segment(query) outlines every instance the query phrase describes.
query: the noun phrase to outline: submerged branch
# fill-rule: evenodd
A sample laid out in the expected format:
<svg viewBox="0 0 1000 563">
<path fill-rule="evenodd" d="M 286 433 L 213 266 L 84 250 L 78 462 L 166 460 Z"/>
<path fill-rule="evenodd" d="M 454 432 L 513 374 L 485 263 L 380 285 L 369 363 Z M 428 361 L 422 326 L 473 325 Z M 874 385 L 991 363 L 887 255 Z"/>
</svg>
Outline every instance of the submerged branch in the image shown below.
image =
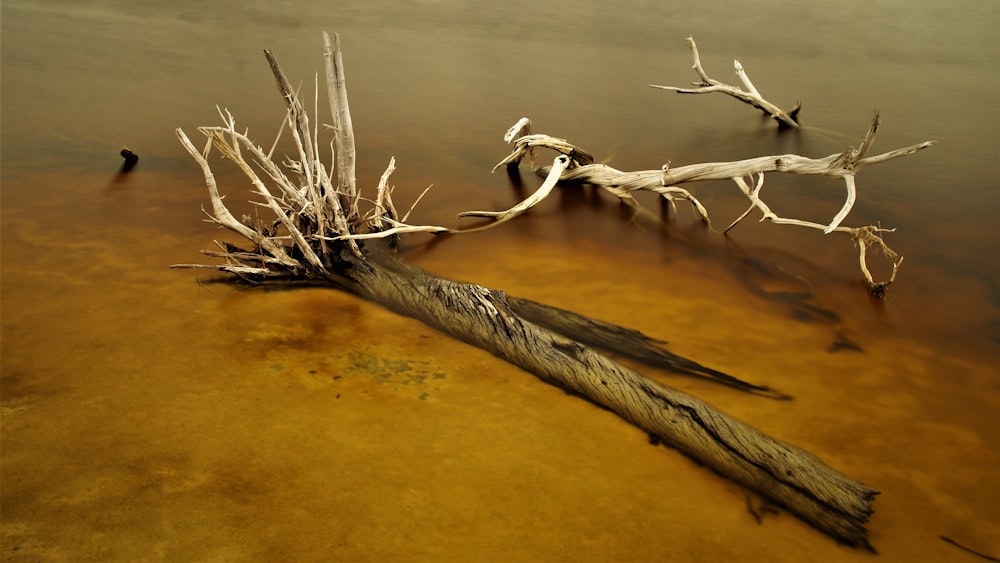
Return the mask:
<svg viewBox="0 0 1000 563">
<path fill-rule="evenodd" d="M 683 94 L 701 94 L 715 92 L 719 92 L 729 95 L 753 106 L 776 120 L 782 129 L 790 128 L 799 129 L 798 116 L 802 104 L 798 103 L 787 113 L 776 105 L 764 99 L 750 80 L 739 60 L 734 60 L 734 68 L 737 76 L 745 88 L 725 84 L 709 77 L 702 66 L 698 49 L 693 37 L 687 37 L 692 52 L 694 63 L 692 67 L 699 76 L 700 82 L 692 83 L 696 88 L 683 88 L 650 84 L 651 87 L 675 92 Z"/>
<path fill-rule="evenodd" d="M 869 157 L 865 157 L 874 142 L 880 121 L 877 111 L 859 148 L 849 147 L 844 151 L 821 158 L 811 158 L 793 154 L 765 156 L 736 161 L 701 163 L 672 168 L 665 164 L 661 169 L 624 172 L 603 164 L 574 162 L 561 173 L 560 182 L 592 185 L 602 188 L 632 207 L 638 206 L 630 192 L 649 190 L 671 200 L 679 197 L 690 201 L 704 222 L 710 224 L 707 209 L 689 192 L 677 186 L 681 184 L 712 180 L 732 179 L 751 202 L 751 207 L 725 229 L 727 233 L 755 209 L 762 212 L 761 220 L 820 230 L 825 233 L 846 232 L 858 243 L 862 270 L 871 294 L 879 298 L 884 297 L 886 288 L 894 281 L 896 271 L 902 260 L 878 237 L 878 243 L 893 265 L 893 277 L 886 281 L 874 281 L 865 261 L 865 248 L 874 242 L 858 233 L 889 231 L 874 226 L 842 227 L 841 223 L 849 214 L 856 200 L 857 190 L 855 176 L 861 168 L 912 154 L 934 144 L 929 141 Z M 764 174 L 770 172 L 834 177 L 843 179 L 846 192 L 845 203 L 828 224 L 822 224 L 776 216 L 760 197 Z M 563 140 L 557 139 L 556 147 L 537 141 L 534 146 L 553 148 L 563 153 L 583 151 Z M 507 212 L 523 213 L 542 200 L 536 193 Z M 755 187 L 751 188 L 745 181 L 746 177 L 756 177 Z M 516 150 L 502 162 L 512 161 L 513 156 L 524 151 Z M 539 139 L 555 139 L 544 135 L 533 135 Z M 541 173 L 550 174 L 552 169 L 542 168 Z"/>
<path fill-rule="evenodd" d="M 849 545 L 871 549 L 865 526 L 872 512 L 871 504 L 878 492 L 833 470 L 813 455 L 774 439 L 684 393 L 658 383 L 598 353 L 579 342 L 547 330 L 524 317 L 548 317 L 553 312 L 530 311 L 531 302 L 510 299 L 505 293 L 473 284 L 456 283 L 431 276 L 393 255 L 372 251 L 371 259 L 378 266 L 360 288 L 361 294 L 400 313 L 414 317 L 454 337 L 484 349 L 532 373 L 547 382 L 567 390 L 613 412 L 656 438 L 725 476 L 767 496 L 826 533 Z"/>
</svg>

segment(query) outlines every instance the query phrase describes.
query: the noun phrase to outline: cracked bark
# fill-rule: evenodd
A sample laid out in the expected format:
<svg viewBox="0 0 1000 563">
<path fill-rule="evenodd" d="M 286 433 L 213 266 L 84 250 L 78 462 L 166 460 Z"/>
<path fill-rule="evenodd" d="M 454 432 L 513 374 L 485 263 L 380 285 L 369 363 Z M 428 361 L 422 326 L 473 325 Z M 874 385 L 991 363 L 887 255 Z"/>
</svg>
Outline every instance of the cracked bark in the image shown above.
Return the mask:
<svg viewBox="0 0 1000 563">
<path fill-rule="evenodd" d="M 773 438 L 687 394 L 658 383 L 553 330 L 547 330 L 523 318 L 518 312 L 526 309 L 525 301 L 507 296 L 504 292 L 438 278 L 402 260 L 397 254 L 386 248 L 369 248 L 368 266 L 354 275 L 356 293 L 394 311 L 419 320 L 451 336 L 488 351 L 550 383 L 609 410 L 661 441 L 722 475 L 776 501 L 823 532 L 848 545 L 872 549 L 866 528 L 876 491 L 840 473 L 807 452 Z"/>
</svg>

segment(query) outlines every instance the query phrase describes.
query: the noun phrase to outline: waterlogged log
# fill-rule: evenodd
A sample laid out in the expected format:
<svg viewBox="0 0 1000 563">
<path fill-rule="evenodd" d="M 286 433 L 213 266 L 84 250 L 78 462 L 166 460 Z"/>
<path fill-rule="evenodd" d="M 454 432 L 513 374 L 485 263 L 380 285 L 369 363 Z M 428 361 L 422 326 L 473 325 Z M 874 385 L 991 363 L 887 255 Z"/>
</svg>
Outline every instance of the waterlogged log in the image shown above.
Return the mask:
<svg viewBox="0 0 1000 563">
<path fill-rule="evenodd" d="M 587 345 L 641 362 L 645 365 L 681 374 L 705 379 L 749 393 L 780 400 L 792 400 L 790 396 L 765 386 L 751 383 L 664 350 L 665 341 L 654 339 L 639 331 L 584 316 L 574 312 L 529 300 L 510 296 L 507 300 L 513 311 L 524 320 Z"/>
<path fill-rule="evenodd" d="M 505 293 L 473 284 L 459 283 L 437 278 L 401 260 L 395 253 L 372 249 L 367 262 L 373 266 L 355 278 L 357 293 L 397 312 L 418 319 L 447 334 L 488 351 L 551 384 L 567 390 L 613 412 L 658 439 L 722 475 L 772 499 L 828 535 L 849 545 L 871 549 L 865 525 L 873 511 L 872 502 L 878 492 L 832 469 L 816 457 L 800 449 L 777 440 L 687 394 L 658 383 L 594 351 L 586 346 L 522 319 Z"/>
</svg>

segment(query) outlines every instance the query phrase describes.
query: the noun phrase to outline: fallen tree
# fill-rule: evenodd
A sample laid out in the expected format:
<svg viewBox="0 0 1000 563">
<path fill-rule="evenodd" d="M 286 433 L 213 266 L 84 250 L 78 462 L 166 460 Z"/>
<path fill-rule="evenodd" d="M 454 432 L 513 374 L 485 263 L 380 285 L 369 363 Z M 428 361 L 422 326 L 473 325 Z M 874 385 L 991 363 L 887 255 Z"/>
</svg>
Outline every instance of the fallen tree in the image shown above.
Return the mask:
<svg viewBox="0 0 1000 563">
<path fill-rule="evenodd" d="M 221 109 L 222 126 L 198 128 L 208 139 L 202 151 L 178 128 L 177 138 L 202 169 L 211 200 L 209 220 L 241 236 L 250 247 L 216 241 L 218 249 L 204 252 L 222 263 L 178 265 L 172 267 L 218 270 L 254 284 L 279 283 L 321 284 L 356 294 L 481 348 L 551 383 L 612 411 L 649 434 L 722 475 L 776 501 L 823 532 L 846 544 L 871 549 L 866 528 L 876 491 L 832 469 L 811 454 L 770 437 L 688 395 L 658 383 L 594 351 L 596 346 L 774 398 L 788 398 L 766 387 L 751 384 L 665 351 L 643 334 L 476 285 L 439 278 L 402 259 L 394 250 L 399 235 L 415 232 L 450 234 L 469 232 L 507 222 L 541 199 L 561 180 L 585 170 L 592 158 L 580 149 L 563 147 L 538 191 L 513 209 L 503 212 L 470 212 L 466 215 L 492 217 L 493 222 L 474 230 L 410 224 L 396 211 L 388 179 L 395 166 L 391 160 L 371 199 L 362 196 L 355 179 L 355 150 L 339 41 L 324 34 L 326 81 L 332 119 L 333 163 L 323 163 L 318 123 L 312 125 L 302 103 L 270 52 L 264 51 L 287 107 L 285 124 L 296 152 L 279 166 L 274 159 L 277 142 L 267 151 L 238 129 L 234 117 Z M 224 203 L 208 158 L 214 150 L 243 170 L 259 200 L 252 203 L 273 213 L 273 219 L 236 218 Z M 508 139 L 528 146 L 522 132 L 526 120 L 513 128 Z M 630 197 L 621 185 L 605 184 L 627 202 Z M 781 157 L 794 164 L 809 161 L 800 157 Z M 662 193 L 683 196 L 683 191 L 668 190 Z M 735 171 L 750 169 L 741 163 Z"/>
</svg>

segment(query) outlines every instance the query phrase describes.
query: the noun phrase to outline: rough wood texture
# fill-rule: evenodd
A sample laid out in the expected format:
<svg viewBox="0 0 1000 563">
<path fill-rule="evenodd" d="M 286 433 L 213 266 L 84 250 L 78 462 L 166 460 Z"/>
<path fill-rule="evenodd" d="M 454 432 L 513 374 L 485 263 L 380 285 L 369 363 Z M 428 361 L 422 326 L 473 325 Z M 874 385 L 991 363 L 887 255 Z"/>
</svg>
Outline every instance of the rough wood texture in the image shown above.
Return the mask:
<svg viewBox="0 0 1000 563">
<path fill-rule="evenodd" d="M 407 316 L 414 317 L 445 333 L 486 350 L 548 382 L 565 389 L 607 409 L 720 474 L 775 500 L 820 530 L 845 543 L 870 549 L 865 526 L 872 512 L 872 501 L 878 492 L 834 470 L 809 453 L 772 438 L 689 395 L 660 384 L 593 351 L 589 347 L 528 322 L 518 314 L 505 293 L 472 284 L 457 283 L 432 276 L 400 260 L 397 256 L 374 251 L 368 260 L 377 267 L 357 279 L 360 294 Z"/>
<path fill-rule="evenodd" d="M 718 473 L 771 498 L 838 541 L 870 549 L 866 527 L 875 491 L 831 468 L 808 453 L 774 439 L 688 395 L 655 382 L 593 351 L 580 340 L 621 350 L 639 358 L 781 398 L 771 390 L 749 384 L 667 352 L 657 353 L 648 336 L 528 301 L 508 298 L 503 292 L 438 278 L 402 260 L 392 248 L 396 235 L 406 232 L 464 232 L 443 227 L 410 225 L 397 218 L 388 179 L 395 166 L 391 161 L 372 200 L 361 197 L 353 172 L 354 150 L 338 37 L 333 43 L 324 35 L 336 152 L 345 152 L 326 167 L 320 159 L 318 128 L 310 129 L 308 116 L 271 53 L 266 54 L 288 110 L 286 125 L 300 160 L 287 159 L 283 168 L 274 163 L 272 156 L 236 129 L 234 117 L 222 111 L 223 126 L 199 128 L 209 141 L 203 152 L 196 149 L 181 129 L 176 132 L 183 146 L 202 168 L 212 204 L 210 219 L 250 242 L 250 249 L 218 241 L 219 250 L 205 253 L 224 262 L 210 265 L 185 264 L 176 267 L 215 269 L 258 284 L 273 280 L 324 284 L 360 295 L 478 347 L 609 410 Z M 598 164 L 562 170 L 588 160 L 586 153 L 572 148 L 557 158 L 551 181 L 529 199 L 531 204 L 542 199 L 558 178 L 595 179 L 597 174 L 609 175 L 608 186 L 650 181 L 663 188 L 668 178 L 720 175 L 720 165 L 696 165 L 668 171 L 666 167 L 655 174 L 618 172 Z M 262 207 L 276 214 L 271 222 L 245 217 L 238 221 L 224 205 L 208 160 L 213 148 L 245 172 Z M 791 155 L 769 160 L 754 160 L 737 166 L 736 170 L 791 168 L 837 170 L 846 165 L 838 159 L 814 161 Z M 477 212 L 498 224 L 532 206 L 525 204 L 508 212 Z M 508 134 L 509 139 L 528 131 L 528 120 L 520 120 Z M 523 141 L 522 156 L 530 153 L 532 141 Z M 359 204 L 370 200 L 373 206 L 363 213 Z"/>
<path fill-rule="evenodd" d="M 583 316 L 573 312 L 533 301 L 509 296 L 508 302 L 515 313 L 524 320 L 587 345 L 639 361 L 648 366 L 669 370 L 675 373 L 706 379 L 750 393 L 780 400 L 791 400 L 790 396 L 765 386 L 753 384 L 672 353 L 664 349 L 666 342 L 654 339 L 639 331 Z"/>
</svg>

